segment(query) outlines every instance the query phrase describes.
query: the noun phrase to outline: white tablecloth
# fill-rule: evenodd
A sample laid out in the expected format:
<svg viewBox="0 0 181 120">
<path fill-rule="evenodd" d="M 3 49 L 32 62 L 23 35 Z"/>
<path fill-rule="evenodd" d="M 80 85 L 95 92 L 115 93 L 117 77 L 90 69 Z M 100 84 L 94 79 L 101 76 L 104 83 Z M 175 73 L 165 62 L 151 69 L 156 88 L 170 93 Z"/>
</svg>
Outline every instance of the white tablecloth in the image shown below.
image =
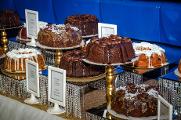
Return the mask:
<svg viewBox="0 0 181 120">
<path fill-rule="evenodd" d="M 17 101 L 4 96 L 0 95 L 0 120 L 65 120 L 62 118 L 58 117 L 54 115 L 52 115 L 46 112 L 33 107 L 27 105 L 19 102 Z"/>
</svg>

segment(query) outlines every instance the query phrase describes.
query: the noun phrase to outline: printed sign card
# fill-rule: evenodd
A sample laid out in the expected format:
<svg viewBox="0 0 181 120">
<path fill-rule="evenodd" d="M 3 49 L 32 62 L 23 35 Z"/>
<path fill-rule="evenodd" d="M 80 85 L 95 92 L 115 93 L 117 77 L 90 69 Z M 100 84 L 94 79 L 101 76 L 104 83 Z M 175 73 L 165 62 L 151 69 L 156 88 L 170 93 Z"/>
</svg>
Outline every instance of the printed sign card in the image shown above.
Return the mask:
<svg viewBox="0 0 181 120">
<path fill-rule="evenodd" d="M 39 70 L 38 63 L 34 62 L 30 60 L 26 60 L 26 74 L 27 90 L 30 94 L 31 92 L 31 97 L 25 100 L 26 103 L 33 104 L 37 104 L 38 102 L 38 101 L 35 96 L 40 97 L 39 84 Z"/>
<path fill-rule="evenodd" d="M 38 12 L 36 11 L 25 9 L 26 22 L 27 34 L 28 37 L 31 38 L 31 42 L 27 44 L 29 45 L 36 46 L 35 43 L 35 39 L 37 39 L 37 35 L 39 30 L 38 21 L 39 17 L 38 19 Z"/>
<path fill-rule="evenodd" d="M 64 109 L 65 105 L 65 101 L 66 97 L 65 98 L 66 92 L 66 71 L 62 69 L 50 66 L 48 68 L 48 99 L 49 101 L 54 103 L 54 107 L 49 109 L 48 108 L 48 112 L 52 114 L 59 114 L 66 111 Z M 60 104 L 62 108 L 59 107 Z"/>
<path fill-rule="evenodd" d="M 173 106 L 161 96 L 159 94 L 158 96 L 158 118 L 156 119 L 160 120 L 163 119 L 168 120 L 172 120 Z"/>
<path fill-rule="evenodd" d="M 99 38 L 104 37 L 106 37 L 112 34 L 115 35 L 117 35 L 117 25 L 112 24 L 98 23 L 98 36 Z"/>
</svg>

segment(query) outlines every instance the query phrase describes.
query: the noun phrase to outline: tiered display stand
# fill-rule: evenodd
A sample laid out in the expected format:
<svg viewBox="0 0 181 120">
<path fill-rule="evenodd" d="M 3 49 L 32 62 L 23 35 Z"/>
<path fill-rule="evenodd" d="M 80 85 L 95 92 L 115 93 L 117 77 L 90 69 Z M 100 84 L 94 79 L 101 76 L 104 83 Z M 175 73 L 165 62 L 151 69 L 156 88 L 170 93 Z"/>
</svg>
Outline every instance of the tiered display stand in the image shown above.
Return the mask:
<svg viewBox="0 0 181 120">
<path fill-rule="evenodd" d="M 114 66 L 123 65 L 130 63 L 130 62 L 121 63 L 107 64 L 97 63 L 90 61 L 86 59 L 84 59 L 84 63 L 85 62 L 89 64 L 104 66 L 105 66 L 106 70 L 106 93 L 107 105 L 107 109 L 106 107 L 107 111 L 109 109 L 111 105 L 113 92 L 115 92 L 115 79 L 114 70 Z M 108 111 L 106 115 L 106 118 L 111 119 L 113 118 L 111 117 L 115 115 L 110 113 L 112 112 Z"/>
</svg>

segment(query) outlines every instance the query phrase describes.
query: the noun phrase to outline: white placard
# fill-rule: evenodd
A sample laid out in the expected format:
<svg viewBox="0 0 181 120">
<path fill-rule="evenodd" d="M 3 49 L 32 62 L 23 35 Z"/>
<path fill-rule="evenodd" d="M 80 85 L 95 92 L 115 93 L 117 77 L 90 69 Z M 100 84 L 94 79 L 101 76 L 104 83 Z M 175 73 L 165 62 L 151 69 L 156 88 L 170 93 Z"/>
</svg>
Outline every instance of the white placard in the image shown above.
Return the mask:
<svg viewBox="0 0 181 120">
<path fill-rule="evenodd" d="M 39 16 L 38 17 L 38 12 L 36 11 L 25 9 L 26 23 L 27 33 L 27 37 L 37 39 L 37 35 L 39 30 L 38 22 Z"/>
<path fill-rule="evenodd" d="M 38 97 L 40 96 L 39 85 L 39 68 L 38 63 L 34 62 L 30 60 L 26 60 L 26 73 L 27 87 L 27 91 L 33 94 Z"/>
<path fill-rule="evenodd" d="M 63 106 L 61 107 L 65 107 L 65 101 L 66 97 L 65 99 L 66 91 L 66 71 L 62 69 L 50 66 L 48 66 L 48 99 L 50 102 L 57 103 L 57 104 Z"/>
<path fill-rule="evenodd" d="M 159 94 L 158 96 L 158 111 L 157 109 L 158 113 L 158 117 L 157 120 L 161 120 L 163 118 L 168 120 L 172 120 L 173 108 L 173 106 L 161 96 Z"/>
<path fill-rule="evenodd" d="M 113 24 L 112 24 L 98 23 L 98 36 L 99 38 L 104 37 L 110 36 L 111 34 L 116 35 L 117 35 L 117 25 Z"/>
</svg>

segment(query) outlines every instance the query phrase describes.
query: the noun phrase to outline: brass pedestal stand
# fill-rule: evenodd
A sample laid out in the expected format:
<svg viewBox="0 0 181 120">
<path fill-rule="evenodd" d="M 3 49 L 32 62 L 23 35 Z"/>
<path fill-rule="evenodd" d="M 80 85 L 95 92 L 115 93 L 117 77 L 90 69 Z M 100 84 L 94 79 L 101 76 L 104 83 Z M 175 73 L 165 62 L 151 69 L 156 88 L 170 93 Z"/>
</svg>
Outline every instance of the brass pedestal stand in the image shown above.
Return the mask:
<svg viewBox="0 0 181 120">
<path fill-rule="evenodd" d="M 107 105 L 107 109 L 109 105 L 110 107 L 111 105 L 113 92 L 115 89 L 113 81 L 115 80 L 114 71 L 114 67 L 112 65 L 108 65 L 107 67 L 106 65 L 106 93 Z M 109 113 L 108 111 L 106 115 L 109 120 L 113 119 L 112 118 L 110 114 Z"/>
<path fill-rule="evenodd" d="M 63 54 L 62 50 L 58 49 L 57 51 L 56 49 L 55 58 L 55 63 L 56 67 L 59 67 L 60 62 Z"/>
<path fill-rule="evenodd" d="M 5 54 L 8 50 L 8 42 L 7 35 L 4 29 L 1 33 L 1 37 L 3 37 L 1 39 L 2 47 L 4 51 Z"/>
</svg>

